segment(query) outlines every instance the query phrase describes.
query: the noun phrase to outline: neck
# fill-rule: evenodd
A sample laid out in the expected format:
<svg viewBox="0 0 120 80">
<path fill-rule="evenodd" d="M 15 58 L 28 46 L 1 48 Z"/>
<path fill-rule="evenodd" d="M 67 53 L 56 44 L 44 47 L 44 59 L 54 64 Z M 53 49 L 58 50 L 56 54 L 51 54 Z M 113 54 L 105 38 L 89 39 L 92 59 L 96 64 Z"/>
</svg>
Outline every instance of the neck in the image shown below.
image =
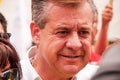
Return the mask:
<svg viewBox="0 0 120 80">
<path fill-rule="evenodd" d="M 63 76 L 60 74 L 59 74 L 52 69 L 46 62 L 45 63 L 43 59 L 42 61 L 42 57 L 41 59 L 40 55 L 38 59 L 37 56 L 36 56 L 33 61 L 33 64 L 32 64 L 36 71 L 42 79 L 43 80 L 71 80 L 72 78 L 71 77 L 67 78 L 68 77 Z"/>
</svg>

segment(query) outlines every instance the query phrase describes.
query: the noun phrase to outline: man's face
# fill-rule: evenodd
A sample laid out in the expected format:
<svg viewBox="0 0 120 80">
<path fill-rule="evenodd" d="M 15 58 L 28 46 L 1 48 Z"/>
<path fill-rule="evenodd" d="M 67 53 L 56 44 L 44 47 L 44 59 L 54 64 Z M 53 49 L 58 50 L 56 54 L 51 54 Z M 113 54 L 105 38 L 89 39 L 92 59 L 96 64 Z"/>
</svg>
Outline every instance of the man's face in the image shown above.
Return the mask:
<svg viewBox="0 0 120 80">
<path fill-rule="evenodd" d="M 92 21 L 92 13 L 90 7 L 88 7 L 89 4 L 84 5 L 86 6 L 81 6 L 80 8 L 72 9 L 65 8 L 51 5 L 50 9 L 48 10 L 49 14 L 48 13 L 49 19 L 49 20 L 44 29 L 39 29 L 41 30 L 37 33 L 40 34 L 38 43 L 39 53 L 37 56 L 39 56 L 39 60 L 40 64 L 47 65 L 43 67 L 49 70 L 50 69 L 54 74 L 58 75 L 67 76 L 72 76 L 82 69 L 88 62 L 89 60 L 91 49 L 91 43 Z"/>
</svg>

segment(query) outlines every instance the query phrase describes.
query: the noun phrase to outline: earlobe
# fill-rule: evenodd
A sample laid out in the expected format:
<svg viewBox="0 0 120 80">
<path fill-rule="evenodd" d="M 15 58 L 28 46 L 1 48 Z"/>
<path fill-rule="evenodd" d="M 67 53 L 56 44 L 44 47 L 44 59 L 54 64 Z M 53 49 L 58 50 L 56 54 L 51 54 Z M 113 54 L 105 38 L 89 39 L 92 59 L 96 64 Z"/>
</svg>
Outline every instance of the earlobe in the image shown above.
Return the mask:
<svg viewBox="0 0 120 80">
<path fill-rule="evenodd" d="M 31 22 L 30 27 L 32 38 L 34 43 L 37 44 L 39 42 L 40 38 L 40 29 L 35 22 Z"/>
</svg>

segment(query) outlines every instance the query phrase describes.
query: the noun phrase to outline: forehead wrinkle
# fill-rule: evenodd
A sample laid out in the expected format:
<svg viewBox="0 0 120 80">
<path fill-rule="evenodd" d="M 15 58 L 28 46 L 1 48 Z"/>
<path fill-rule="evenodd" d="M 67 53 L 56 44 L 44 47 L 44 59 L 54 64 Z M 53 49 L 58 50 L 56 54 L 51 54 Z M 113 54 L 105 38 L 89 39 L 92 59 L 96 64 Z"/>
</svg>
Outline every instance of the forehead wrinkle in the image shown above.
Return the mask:
<svg viewBox="0 0 120 80">
<path fill-rule="evenodd" d="M 56 21 L 56 24 L 54 24 L 54 21 L 52 21 L 53 24 L 57 26 L 59 28 L 64 28 L 67 27 L 65 28 L 69 27 L 70 28 L 79 27 L 83 26 L 81 27 L 87 27 L 92 25 L 92 21 L 91 23 L 89 22 L 84 21 L 80 19 L 81 20 L 77 19 L 79 20 L 74 19 L 72 20 L 68 21 L 70 20 L 65 21 L 67 20 L 62 20 L 57 23 Z M 51 25 L 51 27 L 52 27 L 52 26 Z"/>
<path fill-rule="evenodd" d="M 62 15 L 68 15 L 67 11 L 66 13 L 63 13 L 63 14 L 55 14 L 56 12 L 52 13 L 52 14 L 49 14 L 49 16 L 54 16 L 54 17 L 49 17 L 49 19 L 52 19 L 53 21 L 58 21 L 62 23 L 63 22 L 66 21 L 67 24 L 67 21 L 70 21 L 70 22 L 76 22 L 76 21 L 79 21 L 79 23 L 80 23 L 82 24 L 86 22 L 89 22 L 90 23 L 91 22 L 92 23 L 92 17 L 89 17 L 89 16 L 86 18 L 84 17 L 84 15 L 83 15 L 84 13 L 81 13 L 82 15 L 80 17 L 78 13 L 73 13 L 72 11 L 71 14 L 69 13 L 69 16 L 66 16 L 66 17 L 62 17 Z M 56 20 L 56 18 L 54 18 L 55 16 L 58 17 L 57 20 Z M 58 18 L 60 18 L 60 20 Z M 83 19 L 81 20 L 81 19 Z M 68 20 L 66 21 L 66 20 Z M 52 12 L 52 11 L 51 11 Z M 83 16 L 82 15 L 83 15 Z M 70 19 L 70 20 L 69 20 Z M 72 20 L 71 20 L 72 19 Z"/>
<path fill-rule="evenodd" d="M 55 28 L 55 30 L 64 29 L 64 30 L 71 30 L 71 29 L 76 30 L 76 31 L 80 29 L 91 30 L 92 29 L 92 27 L 90 27 L 90 23 L 82 23 L 82 24 L 81 23 L 75 23 L 75 24 L 70 23 L 68 24 L 68 23 L 63 23 L 63 24 L 56 25 L 57 27 Z M 73 22 L 74 23 L 74 22 Z"/>
</svg>

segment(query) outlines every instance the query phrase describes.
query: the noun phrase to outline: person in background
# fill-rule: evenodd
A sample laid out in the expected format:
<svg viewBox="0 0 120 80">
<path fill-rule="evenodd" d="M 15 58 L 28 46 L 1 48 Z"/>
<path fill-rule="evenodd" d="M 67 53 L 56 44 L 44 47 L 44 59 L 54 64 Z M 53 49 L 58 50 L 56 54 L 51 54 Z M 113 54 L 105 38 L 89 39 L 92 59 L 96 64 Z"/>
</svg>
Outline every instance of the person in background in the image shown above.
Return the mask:
<svg viewBox="0 0 120 80">
<path fill-rule="evenodd" d="M 1 38 L 0 39 L 0 80 L 21 80 L 19 79 L 23 76 L 22 75 L 20 64 L 19 62 L 20 60 L 15 49 L 9 41 L 5 39 Z"/>
<path fill-rule="evenodd" d="M 120 80 L 120 57 L 119 59 L 120 55 L 120 38 L 119 40 L 115 42 L 106 49 L 102 58 L 101 59 L 99 66 L 100 66 L 96 72 L 95 75 L 89 80 Z"/>
<path fill-rule="evenodd" d="M 0 12 L 0 38 L 3 38 L 9 40 L 10 36 L 11 38 L 11 33 L 7 33 L 7 22 L 3 14 Z"/>
<path fill-rule="evenodd" d="M 91 52 L 91 57 L 88 64 L 87 63 L 87 67 L 86 65 L 85 68 L 80 71 L 77 75 L 80 80 L 90 80 L 91 78 L 95 73 L 99 67 L 99 64 L 98 66 L 100 59 L 101 61 L 101 56 L 105 53 L 103 53 L 106 48 L 107 48 L 107 45 L 106 44 L 108 43 L 107 39 L 108 41 L 107 37 L 108 31 L 107 33 L 108 29 L 110 20 L 111 21 L 113 13 L 112 15 L 112 7 L 109 3 L 106 8 L 103 10 L 103 14 L 102 19 L 104 20 L 101 20 L 106 22 L 102 22 L 102 26 L 100 32 L 100 34 L 98 38 L 93 46 L 91 51 L 92 53 Z M 91 7 L 95 8 L 93 9 L 95 13 L 94 14 L 95 19 L 94 17 L 93 27 L 92 36 L 92 40 L 93 42 L 97 33 L 98 18 L 98 13 L 95 5 L 93 1 L 94 0 L 88 0 L 90 4 L 93 4 Z M 99 49 L 97 53 L 97 49 L 97 48 L 100 49 L 100 50 Z M 96 46 L 96 44 L 97 44 L 99 45 Z M 103 51 L 99 51 L 101 50 L 104 50 Z M 94 49 L 95 47 L 95 51 Z M 102 44 L 104 45 L 101 45 Z"/>
<path fill-rule="evenodd" d="M 93 11 L 87 0 L 32 0 L 32 20 L 33 20 L 30 25 L 31 33 L 33 40 L 37 47 L 36 54 L 33 56 L 31 61 L 29 57 L 29 52 L 22 61 L 21 59 L 21 63 L 23 75 L 23 80 L 78 80 L 76 76 L 75 75 L 81 70 L 85 67 L 89 60 L 91 51 L 92 30 L 93 18 Z"/>
<path fill-rule="evenodd" d="M 99 33 L 98 37 L 93 45 L 92 52 L 90 60 L 90 63 L 99 64 L 99 62 L 101 58 L 101 56 L 102 56 L 105 49 L 107 48 L 108 44 L 108 32 L 110 21 L 112 20 L 113 12 L 113 2 L 110 0 L 109 4 L 107 4 L 102 13 L 102 26 Z M 94 12 L 96 12 L 94 16 L 95 16 L 94 20 L 93 31 L 92 36 L 93 34 L 93 42 L 95 38 L 98 31 L 97 29 L 98 21 L 98 12 L 96 8 L 95 5 L 93 7 L 96 9 L 93 9 L 97 11 Z M 88 1 L 92 1 L 93 5 L 94 4 L 93 0 L 90 0 Z"/>
</svg>

